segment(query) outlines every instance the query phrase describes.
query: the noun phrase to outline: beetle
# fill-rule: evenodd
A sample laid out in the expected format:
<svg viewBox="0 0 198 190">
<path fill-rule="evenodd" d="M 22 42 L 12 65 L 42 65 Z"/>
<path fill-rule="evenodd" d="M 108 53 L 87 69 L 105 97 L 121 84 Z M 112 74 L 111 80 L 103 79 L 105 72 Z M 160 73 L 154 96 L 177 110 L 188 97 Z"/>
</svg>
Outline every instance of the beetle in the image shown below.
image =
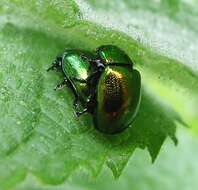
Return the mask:
<svg viewBox="0 0 198 190">
<path fill-rule="evenodd" d="M 88 111 L 86 107 L 88 102 L 91 102 L 89 94 L 90 94 L 89 89 L 90 89 L 88 85 L 87 84 L 87 80 L 89 77 L 91 70 L 89 59 L 93 59 L 94 55 L 91 53 L 76 49 L 70 49 L 65 51 L 62 55 L 56 57 L 51 67 L 47 69 L 47 71 L 54 70 L 61 71 L 64 77 L 64 80 L 55 87 L 54 90 L 58 90 L 62 89 L 66 86 L 68 86 L 72 91 L 75 97 L 74 100 L 73 105 L 76 112 L 77 116 L 79 116 Z M 79 101 L 82 108 L 83 106 L 83 111 L 77 111 L 77 110 L 79 106 Z M 91 112 L 90 110 L 89 108 L 89 112 Z"/>
<path fill-rule="evenodd" d="M 115 134 L 123 131 L 131 125 L 137 114 L 139 108 L 141 96 L 141 77 L 139 71 L 133 68 L 133 62 L 125 52 L 116 46 L 112 45 L 99 46 L 95 52 L 87 52 L 79 50 L 66 50 L 61 57 L 59 56 L 48 70 L 54 69 L 58 69 L 62 71 L 65 77 L 64 81 L 57 86 L 56 89 L 60 89 L 66 85 L 70 87 L 75 95 L 75 99 L 73 104 L 77 115 L 78 116 L 87 112 L 93 115 L 93 120 L 95 128 L 101 132 L 107 134 Z M 79 107 L 84 108 L 79 112 Z"/>
</svg>

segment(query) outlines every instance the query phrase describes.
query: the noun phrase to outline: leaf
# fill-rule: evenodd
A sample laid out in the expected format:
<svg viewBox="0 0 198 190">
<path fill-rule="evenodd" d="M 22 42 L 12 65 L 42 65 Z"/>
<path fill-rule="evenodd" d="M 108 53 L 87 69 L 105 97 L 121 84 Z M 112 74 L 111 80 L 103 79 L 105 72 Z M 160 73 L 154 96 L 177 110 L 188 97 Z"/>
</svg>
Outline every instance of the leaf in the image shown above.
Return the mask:
<svg viewBox="0 0 198 190">
<path fill-rule="evenodd" d="M 176 122 L 183 122 L 173 107 L 179 112 L 178 107 L 170 103 L 172 96 L 168 97 L 166 93 L 160 94 L 157 89 L 162 88 L 167 89 L 166 85 L 179 88 L 179 92 L 183 87 L 193 90 L 194 98 L 197 94 L 197 75 L 179 62 L 162 55 L 143 45 L 121 32 L 105 28 L 95 23 L 81 19 L 83 15 L 75 2 L 67 0 L 45 1 L 33 1 L 28 2 L 24 0 L 9 1 L 1 0 L 0 5 L 0 67 L 0 127 L 0 188 L 10 188 L 24 179 L 28 172 L 40 178 L 44 182 L 50 184 L 60 184 L 75 171 L 86 170 L 96 177 L 105 163 L 111 168 L 115 177 L 118 177 L 136 148 L 147 148 L 154 161 L 166 137 L 170 136 L 176 144 L 175 132 L 176 128 Z M 125 50 L 135 62 L 142 75 L 143 82 L 141 107 L 135 123 L 127 130 L 119 135 L 107 136 L 95 130 L 90 115 L 86 115 L 78 119 L 75 115 L 72 106 L 73 95 L 68 89 L 55 93 L 52 88 L 63 78 L 57 73 L 47 73 L 46 70 L 56 56 L 66 48 L 79 48 L 93 51 L 97 46 L 113 43 L 117 45 Z M 178 77 L 177 72 L 184 73 Z M 151 86 L 150 81 L 156 81 Z M 159 74 L 162 78 L 158 80 Z M 178 86 L 182 84 L 182 88 Z"/>
<path fill-rule="evenodd" d="M 102 171 L 99 177 L 95 180 L 89 178 L 86 174 L 82 172 L 79 174 L 74 174 L 63 184 L 56 186 L 45 185 L 40 183 L 40 182 L 30 175 L 28 177 L 25 181 L 16 187 L 15 190 L 38 190 L 63 190 L 67 189 L 74 190 L 78 189 L 107 190 L 112 189 L 119 190 L 121 189 L 130 190 L 132 186 L 135 189 L 140 190 L 145 189 L 160 190 L 158 189 L 164 190 L 171 189 L 169 190 L 179 189 L 183 190 L 190 189 L 196 189 L 198 184 L 197 180 L 198 172 L 198 166 L 196 161 L 197 157 L 198 148 L 198 139 L 188 131 L 183 129 L 179 128 L 178 133 L 179 144 L 176 149 L 170 141 L 166 141 L 165 147 L 164 145 L 155 164 L 151 165 L 146 152 L 141 150 L 136 150 L 135 154 L 130 160 L 127 166 L 118 180 L 113 180 L 111 173 L 105 167 Z"/>
<path fill-rule="evenodd" d="M 198 24 L 198 11 L 196 1 L 164 0 L 152 2 L 146 0 L 136 1 L 125 0 L 121 2 L 116 0 L 110 1 L 103 0 L 99 1 L 89 0 L 76 0 L 84 17 L 84 19 L 126 34 L 128 37 L 124 39 L 120 39 L 120 37 L 114 38 L 114 43 L 119 40 L 119 45 L 122 45 L 128 52 L 131 57 L 141 68 L 142 74 L 149 87 L 156 93 L 169 103 L 194 130 L 198 132 L 198 116 L 198 95 L 198 66 L 197 62 L 198 56 L 198 42 L 197 38 Z M 166 60 L 163 56 L 171 58 Z M 155 51 L 154 55 L 151 51 Z M 158 52 L 161 56 L 157 55 Z M 114 36 L 115 34 L 110 35 Z"/>
</svg>

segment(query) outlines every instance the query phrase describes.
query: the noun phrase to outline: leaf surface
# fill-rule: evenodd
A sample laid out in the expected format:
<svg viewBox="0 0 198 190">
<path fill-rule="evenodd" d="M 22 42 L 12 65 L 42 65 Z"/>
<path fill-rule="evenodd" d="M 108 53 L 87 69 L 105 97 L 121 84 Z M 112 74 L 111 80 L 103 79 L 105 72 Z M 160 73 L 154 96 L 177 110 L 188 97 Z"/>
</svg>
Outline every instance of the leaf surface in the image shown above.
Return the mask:
<svg viewBox="0 0 198 190">
<path fill-rule="evenodd" d="M 195 113 L 191 113 L 191 108 L 183 113 L 180 100 L 186 100 L 185 107 L 194 102 L 192 106 L 196 113 L 198 82 L 197 73 L 183 64 L 178 59 L 162 54 L 134 39 L 126 32 L 120 31 L 115 28 L 108 28 L 92 20 L 86 19 L 83 8 L 76 2 L 67 0 L 45 1 L 32 0 L 28 2 L 24 0 L 12 0 L 8 1 L 2 0 L 0 4 L 0 78 L 0 152 L 0 188 L 10 188 L 25 178 L 28 172 L 40 178 L 44 182 L 50 184 L 58 184 L 64 182 L 73 171 L 85 169 L 93 176 L 97 176 L 105 163 L 113 172 L 114 176 L 118 177 L 136 148 L 147 148 L 154 161 L 166 137 L 171 137 L 176 144 L 177 140 L 175 136 L 176 122 L 185 123 L 191 126 L 195 126 L 197 122 Z M 62 80 L 62 76 L 57 73 L 47 73 L 46 70 L 56 56 L 67 48 L 79 48 L 92 51 L 100 45 L 113 43 L 124 49 L 135 62 L 135 66 L 141 72 L 142 80 L 142 101 L 137 119 L 129 129 L 119 135 L 109 136 L 100 133 L 94 129 L 91 115 L 86 115 L 76 119 L 72 106 L 73 94 L 68 88 L 58 92 L 53 91 L 53 87 Z M 176 91 L 178 100 L 174 103 Z M 142 10 L 146 9 L 143 5 Z"/>
</svg>

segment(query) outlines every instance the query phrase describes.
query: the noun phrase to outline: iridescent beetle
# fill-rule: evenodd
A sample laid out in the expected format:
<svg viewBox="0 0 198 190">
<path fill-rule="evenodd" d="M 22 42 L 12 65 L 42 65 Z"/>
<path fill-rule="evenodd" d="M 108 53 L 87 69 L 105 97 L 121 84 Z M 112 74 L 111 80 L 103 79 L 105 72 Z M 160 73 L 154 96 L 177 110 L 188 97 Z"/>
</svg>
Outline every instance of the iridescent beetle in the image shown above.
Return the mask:
<svg viewBox="0 0 198 190">
<path fill-rule="evenodd" d="M 139 72 L 133 68 L 133 63 L 126 53 L 116 46 L 110 45 L 105 45 L 98 48 L 95 53 L 92 53 L 79 50 L 66 50 L 61 56 L 57 58 L 48 70 L 58 69 L 64 73 L 64 81 L 58 85 L 55 89 L 60 89 L 65 86 L 68 86 L 73 92 L 75 97 L 73 105 L 77 115 L 78 116 L 87 112 L 93 115 L 94 126 L 100 131 L 107 134 L 113 134 L 118 133 L 129 127 L 129 125 L 133 122 L 139 108 L 141 93 L 141 77 Z M 84 108 L 79 111 L 79 107 Z"/>
</svg>

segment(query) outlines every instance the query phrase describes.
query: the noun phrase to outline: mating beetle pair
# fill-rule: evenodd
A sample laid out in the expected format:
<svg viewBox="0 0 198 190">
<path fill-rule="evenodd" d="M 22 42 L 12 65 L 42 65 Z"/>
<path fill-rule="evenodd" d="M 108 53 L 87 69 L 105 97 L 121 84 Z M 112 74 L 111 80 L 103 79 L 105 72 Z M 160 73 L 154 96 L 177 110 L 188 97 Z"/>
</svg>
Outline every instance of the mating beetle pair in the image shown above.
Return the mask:
<svg viewBox="0 0 198 190">
<path fill-rule="evenodd" d="M 58 85 L 55 89 L 60 89 L 67 85 L 73 92 L 75 97 L 73 105 L 77 115 L 78 116 L 86 112 L 92 114 L 95 127 L 100 131 L 107 134 L 113 134 L 121 132 L 129 126 L 133 122 L 138 110 L 140 99 L 141 77 L 139 72 L 133 68 L 133 63 L 126 53 L 116 46 L 110 45 L 105 45 L 98 48 L 95 53 L 78 50 L 66 50 L 61 56 L 57 57 L 53 64 L 48 70 L 60 70 L 64 76 L 64 81 Z"/>
</svg>

